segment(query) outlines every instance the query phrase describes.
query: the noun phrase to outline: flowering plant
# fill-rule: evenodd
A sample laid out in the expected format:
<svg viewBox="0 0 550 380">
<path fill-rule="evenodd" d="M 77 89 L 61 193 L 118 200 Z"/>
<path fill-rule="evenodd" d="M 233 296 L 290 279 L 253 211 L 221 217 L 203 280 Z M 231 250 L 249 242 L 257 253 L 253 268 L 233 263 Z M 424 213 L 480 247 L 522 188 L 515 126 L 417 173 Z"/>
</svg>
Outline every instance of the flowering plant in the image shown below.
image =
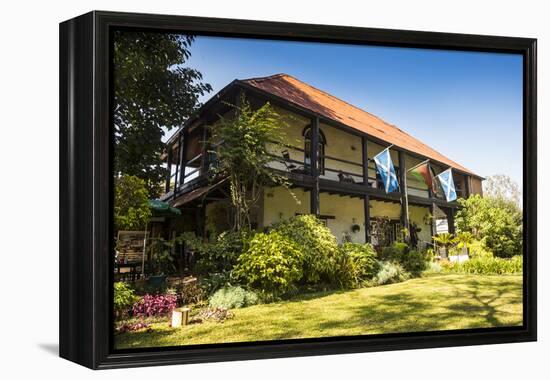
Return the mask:
<svg viewBox="0 0 550 380">
<path fill-rule="evenodd" d="M 156 295 L 146 294 L 137 302 L 133 305 L 132 310 L 133 316 L 138 317 L 145 317 L 165 315 L 171 312 L 176 308 L 177 304 L 177 296 L 173 294 L 158 294 Z"/>
</svg>

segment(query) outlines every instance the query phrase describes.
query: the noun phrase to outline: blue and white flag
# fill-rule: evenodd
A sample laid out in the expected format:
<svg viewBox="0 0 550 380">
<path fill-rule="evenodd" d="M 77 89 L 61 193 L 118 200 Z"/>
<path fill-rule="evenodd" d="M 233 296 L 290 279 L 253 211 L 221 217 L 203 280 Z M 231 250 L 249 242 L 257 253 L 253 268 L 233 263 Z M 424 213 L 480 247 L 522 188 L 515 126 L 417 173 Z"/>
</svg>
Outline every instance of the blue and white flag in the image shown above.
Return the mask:
<svg viewBox="0 0 550 380">
<path fill-rule="evenodd" d="M 457 196 L 452 174 L 452 169 L 450 168 L 442 172 L 437 177 L 441 185 L 441 187 L 445 195 L 447 202 L 453 201 L 457 199 Z"/>
<path fill-rule="evenodd" d="M 378 154 L 373 158 L 375 162 L 377 171 L 383 182 L 386 193 L 394 192 L 398 190 L 399 186 L 394 166 L 391 157 L 390 152 L 388 147 Z"/>
</svg>

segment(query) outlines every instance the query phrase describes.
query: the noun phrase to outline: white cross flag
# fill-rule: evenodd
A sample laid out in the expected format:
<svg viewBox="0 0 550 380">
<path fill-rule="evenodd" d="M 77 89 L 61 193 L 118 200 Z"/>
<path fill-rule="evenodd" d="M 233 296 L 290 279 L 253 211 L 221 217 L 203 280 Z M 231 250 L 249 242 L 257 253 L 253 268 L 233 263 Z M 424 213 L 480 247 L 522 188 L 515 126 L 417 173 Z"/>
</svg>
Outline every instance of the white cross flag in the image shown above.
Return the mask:
<svg viewBox="0 0 550 380">
<path fill-rule="evenodd" d="M 457 199 L 457 196 L 452 174 L 452 169 L 450 168 L 442 172 L 437 177 L 441 185 L 443 191 L 445 195 L 447 202 L 453 201 Z"/>
<path fill-rule="evenodd" d="M 390 152 L 388 147 L 378 154 L 373 158 L 375 162 L 378 174 L 382 180 L 384 187 L 386 193 L 390 193 L 398 190 L 399 186 L 395 170 L 391 157 Z"/>
</svg>

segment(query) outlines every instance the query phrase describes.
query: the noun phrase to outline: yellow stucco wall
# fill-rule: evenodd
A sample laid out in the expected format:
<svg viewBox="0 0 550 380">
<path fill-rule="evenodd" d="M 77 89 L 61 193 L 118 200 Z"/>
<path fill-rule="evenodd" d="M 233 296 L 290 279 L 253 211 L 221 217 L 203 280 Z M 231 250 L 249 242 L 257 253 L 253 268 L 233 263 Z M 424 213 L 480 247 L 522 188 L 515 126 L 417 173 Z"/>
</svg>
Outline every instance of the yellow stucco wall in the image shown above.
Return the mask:
<svg viewBox="0 0 550 380">
<path fill-rule="evenodd" d="M 326 220 L 327 225 L 338 241 L 342 244 L 344 233 L 349 233 L 353 242 L 365 243 L 365 224 L 363 199 L 320 193 L 320 215 L 334 217 Z M 300 204 L 295 201 L 287 190 L 281 187 L 265 189 L 263 201 L 263 226 L 267 227 L 277 222 L 299 214 L 308 214 L 310 210 L 310 193 L 300 189 L 294 189 L 293 191 Z M 422 229 L 419 233 L 419 240 L 426 242 L 431 242 L 431 224 L 426 224 L 427 220 L 426 216 L 430 214 L 430 207 L 409 205 L 409 220 L 415 223 Z M 394 220 L 399 220 L 401 213 L 400 203 L 394 202 L 384 202 L 376 200 L 370 200 L 370 218 L 381 217 L 387 217 Z M 350 228 L 355 224 L 360 225 L 360 231 L 353 233 Z"/>
<path fill-rule="evenodd" d="M 348 233 L 354 243 L 365 243 L 365 230 L 364 203 L 363 199 L 357 198 L 353 198 L 344 196 L 332 195 L 325 193 L 320 193 L 320 211 L 321 215 L 334 216 L 334 219 L 327 219 L 327 225 L 331 231 L 336 237 L 339 243 L 343 242 L 344 233 Z M 360 225 L 360 231 L 353 233 L 350 228 L 355 224 Z"/>
<path fill-rule="evenodd" d="M 302 189 L 298 188 L 292 190 L 299 203 L 299 205 L 289 192 L 288 190 L 282 187 L 276 187 L 272 188 L 268 188 L 264 190 L 263 205 L 263 226 L 267 227 L 272 224 L 299 214 L 306 214 L 310 212 L 310 194 Z"/>
<path fill-rule="evenodd" d="M 384 202 L 376 200 L 370 200 L 370 214 L 371 218 L 378 217 L 387 217 L 391 219 L 396 219 L 396 220 L 400 219 L 401 212 L 401 208 L 400 203 L 394 202 Z"/>
<path fill-rule="evenodd" d="M 325 155 L 334 157 L 356 163 L 357 165 L 338 161 L 328 158 L 325 159 L 325 168 L 330 170 L 326 170 L 322 178 L 334 180 L 338 180 L 338 171 L 340 170 L 358 175 L 355 179 L 358 183 L 362 181 L 362 142 L 360 137 L 321 123 L 320 129 L 326 137 Z"/>
<path fill-rule="evenodd" d="M 427 217 L 430 213 L 430 208 L 425 206 L 409 205 L 409 221 L 416 223 L 421 230 L 418 235 L 420 241 L 429 242 L 431 241 L 431 225 Z M 394 202 L 385 202 L 374 200 L 370 200 L 370 210 L 371 218 L 380 217 L 387 217 L 394 220 L 399 220 L 401 215 L 401 207 L 400 203 Z"/>
<path fill-rule="evenodd" d="M 304 139 L 302 135 L 304 128 L 310 124 L 310 120 L 302 116 L 290 112 L 279 107 L 273 107 L 281 118 L 280 133 L 281 131 L 281 139 L 285 144 L 303 149 L 304 147 Z M 304 161 L 304 156 L 303 152 L 288 148 L 279 149 L 277 150 L 273 147 L 269 147 L 275 156 L 281 157 L 281 151 L 287 149 L 291 159 L 302 162 Z"/>
<path fill-rule="evenodd" d="M 325 151 L 325 155 L 335 157 L 357 163 L 357 165 L 342 162 L 327 158 L 325 160 L 325 167 L 333 170 L 325 170 L 321 177 L 327 179 L 338 180 L 338 171 L 341 170 L 355 174 L 357 174 L 356 181 L 362 181 L 362 151 L 361 138 L 325 124 L 321 123 L 319 127 L 326 139 Z M 304 138 L 302 134 L 304 128 L 310 124 L 310 120 L 301 116 L 278 107 L 274 107 L 276 111 L 282 118 L 281 127 L 282 141 L 287 144 L 304 150 Z M 271 148 L 272 152 L 279 158 L 282 154 L 282 150 L 288 150 L 291 159 L 304 163 L 304 152 L 289 148 L 277 149 Z M 285 169 L 284 165 L 276 162 L 272 162 L 271 166 L 280 169 Z"/>
<path fill-rule="evenodd" d="M 320 214 L 333 217 L 335 219 L 327 219 L 327 225 L 341 244 L 344 232 L 349 232 L 353 242 L 361 243 L 365 243 L 365 232 L 363 200 L 358 198 L 343 197 L 322 193 L 320 196 Z M 298 205 L 287 190 L 281 187 L 265 189 L 263 203 L 263 226 L 267 227 L 276 222 L 289 218 L 298 214 L 309 214 L 310 210 L 310 194 L 300 189 L 294 189 L 293 191 L 296 197 L 301 201 Z M 360 226 L 360 231 L 356 233 L 351 233 L 351 227 L 354 223 Z"/>
<path fill-rule="evenodd" d="M 431 231 L 432 227 L 427 217 L 430 213 L 430 208 L 412 205 L 409 205 L 409 219 L 411 223 L 413 222 L 417 224 L 421 229 L 418 235 L 420 241 L 431 242 Z M 428 224 L 425 223 L 428 222 Z"/>
</svg>

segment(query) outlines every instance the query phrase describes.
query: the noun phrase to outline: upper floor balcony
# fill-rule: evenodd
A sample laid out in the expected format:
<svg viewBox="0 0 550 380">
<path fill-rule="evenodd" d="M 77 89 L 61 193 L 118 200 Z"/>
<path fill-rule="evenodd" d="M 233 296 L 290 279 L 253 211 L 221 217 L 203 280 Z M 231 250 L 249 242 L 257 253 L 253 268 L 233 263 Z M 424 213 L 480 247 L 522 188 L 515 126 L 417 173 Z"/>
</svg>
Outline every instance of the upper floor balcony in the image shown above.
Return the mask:
<svg viewBox="0 0 550 380">
<path fill-rule="evenodd" d="M 385 195 L 383 183 L 377 173 L 373 157 L 383 150 L 385 146 L 371 140 L 367 137 L 354 134 L 322 123 L 316 128 L 311 128 L 311 120 L 279 111 L 283 116 L 281 133 L 283 146 L 274 144 L 268 147 L 271 153 L 270 167 L 284 174 L 296 185 L 311 183 L 318 177 L 321 183 L 340 188 L 344 192 L 348 189 L 359 189 L 359 186 L 365 186 L 372 192 Z M 172 142 L 165 155 L 168 171 L 164 200 L 191 189 L 197 184 L 204 183 L 212 173 L 211 169 L 216 165 L 216 152 L 224 147 L 222 142 L 212 146 L 207 143 L 207 130 L 202 124 L 182 131 Z M 432 192 L 425 182 L 411 174 L 409 169 L 427 159 L 396 148 L 390 148 L 390 154 L 402 189 L 405 181 L 409 196 L 427 199 L 445 200 L 442 192 Z M 454 170 L 454 181 L 458 197 L 467 197 L 471 192 L 471 176 Z M 431 166 L 436 174 L 448 168 L 431 162 Z M 317 151 L 313 152 L 312 143 L 317 140 Z M 317 156 L 317 165 L 312 165 L 312 156 Z M 401 172 L 403 167 L 406 174 L 404 178 Z M 312 135 L 317 131 L 317 136 Z"/>
</svg>

